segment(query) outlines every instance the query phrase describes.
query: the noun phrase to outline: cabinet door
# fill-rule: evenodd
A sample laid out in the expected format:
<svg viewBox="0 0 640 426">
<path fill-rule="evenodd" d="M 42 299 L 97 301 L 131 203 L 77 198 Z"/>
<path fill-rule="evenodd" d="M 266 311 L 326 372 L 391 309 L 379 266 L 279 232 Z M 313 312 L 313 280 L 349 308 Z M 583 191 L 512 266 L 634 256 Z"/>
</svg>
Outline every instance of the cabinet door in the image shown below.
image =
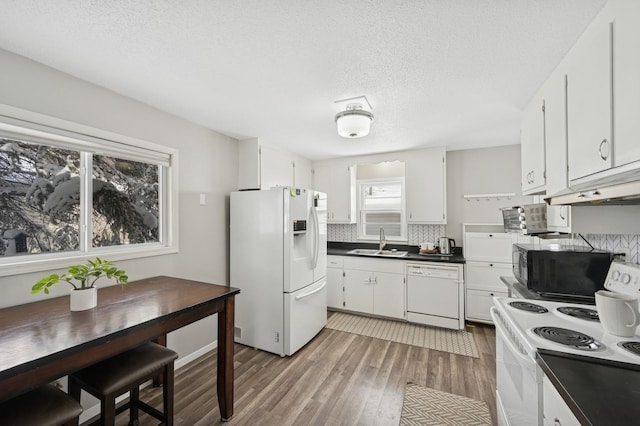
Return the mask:
<svg viewBox="0 0 640 426">
<path fill-rule="evenodd" d="M 564 68 L 560 66 L 547 81 L 543 87 L 543 92 L 545 100 L 545 133 L 544 137 L 545 143 L 545 183 L 547 195 L 553 195 L 568 188 L 567 160 L 566 117 L 566 84 Z"/>
<path fill-rule="evenodd" d="M 545 424 L 551 425 L 572 426 L 578 426 L 581 424 L 575 416 L 555 387 L 545 375 L 543 378 L 543 416 Z"/>
<path fill-rule="evenodd" d="M 356 206 L 355 199 L 355 185 L 354 166 L 338 165 L 317 166 L 314 171 L 314 189 L 327 193 L 327 223 L 355 223 L 356 217 L 355 210 Z"/>
<path fill-rule="evenodd" d="M 474 290 L 468 289 L 466 292 L 466 307 L 465 318 L 471 320 L 478 320 L 486 322 L 492 322 L 490 314 L 490 309 L 493 305 L 493 301 L 494 297 L 508 297 L 508 292 Z"/>
<path fill-rule="evenodd" d="M 260 159 L 261 169 L 261 189 L 268 189 L 277 186 L 294 186 L 295 173 L 294 168 L 294 161 L 290 156 L 279 150 L 265 145 L 260 148 L 261 155 Z"/>
<path fill-rule="evenodd" d="M 374 314 L 388 317 L 405 319 L 405 284 L 404 275 L 378 272 L 374 274 L 375 285 L 374 286 L 374 301 L 373 312 Z"/>
<path fill-rule="evenodd" d="M 238 144 L 239 155 L 238 172 L 238 190 L 255 189 L 260 189 L 260 147 L 259 142 L 256 138 L 239 141 Z"/>
<path fill-rule="evenodd" d="M 567 80 L 567 117 L 569 180 L 574 180 L 610 168 L 612 164 L 611 113 L 611 74 L 610 25 L 603 24 L 597 27 L 589 27 L 582 37 L 569 53 Z"/>
<path fill-rule="evenodd" d="M 631 162 L 640 160 L 640 128 L 637 123 L 640 116 L 640 24 L 640 1 L 624 1 L 622 2 L 610 2 L 615 14 L 615 22 L 613 42 L 614 49 L 613 62 L 614 95 L 613 97 L 615 118 L 614 122 L 615 150 L 613 150 L 613 165 L 617 167 Z"/>
<path fill-rule="evenodd" d="M 571 207 L 562 205 L 555 205 L 553 206 L 547 206 L 547 221 L 548 229 L 552 231 L 561 232 L 571 232 L 571 226 L 570 219 Z"/>
<path fill-rule="evenodd" d="M 538 193 L 544 189 L 545 181 L 545 109 L 544 100 L 540 97 L 536 97 L 530 104 L 525 112 L 521 130 L 521 150 L 522 192 L 526 195 L 534 194 Z"/>
<path fill-rule="evenodd" d="M 506 276 L 513 277 L 512 267 L 511 263 L 488 262 L 472 261 L 468 261 L 465 265 L 466 275 L 465 279 L 466 287 L 469 289 L 506 292 L 507 288 L 500 278 L 502 276 Z"/>
<path fill-rule="evenodd" d="M 512 260 L 512 246 L 515 238 L 513 234 L 501 233 L 467 232 L 465 235 L 464 254 L 466 259 L 470 260 L 504 262 L 509 264 Z"/>
<path fill-rule="evenodd" d="M 353 311 L 373 314 L 373 293 L 375 283 L 371 272 L 358 270 L 348 270 L 344 269 L 344 308 Z"/>
<path fill-rule="evenodd" d="M 330 308 L 335 308 L 344 309 L 343 272 L 342 268 L 327 268 L 327 306 Z"/>
<path fill-rule="evenodd" d="M 407 223 L 425 223 L 446 224 L 446 152 L 444 148 L 433 149 L 415 152 L 405 161 L 405 187 Z"/>
</svg>

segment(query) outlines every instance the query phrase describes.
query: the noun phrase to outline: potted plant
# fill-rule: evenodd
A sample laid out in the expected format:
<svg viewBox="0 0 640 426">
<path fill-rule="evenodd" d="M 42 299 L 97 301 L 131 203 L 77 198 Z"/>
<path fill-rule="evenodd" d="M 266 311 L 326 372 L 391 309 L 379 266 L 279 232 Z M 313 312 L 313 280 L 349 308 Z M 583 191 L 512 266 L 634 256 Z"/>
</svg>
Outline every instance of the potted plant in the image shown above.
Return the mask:
<svg viewBox="0 0 640 426">
<path fill-rule="evenodd" d="M 79 311 L 94 308 L 97 304 L 97 294 L 96 281 L 103 276 L 109 279 L 115 279 L 117 283 L 123 286 L 127 284 L 128 278 L 125 271 L 117 268 L 107 260 L 97 258 L 94 260 L 88 260 L 85 264 L 73 265 L 69 266 L 67 272 L 61 275 L 55 274 L 44 277 L 32 286 L 31 294 L 36 294 L 42 291 L 46 294 L 49 294 L 49 287 L 53 286 L 61 281 L 65 281 L 73 287 L 70 296 L 70 307 L 71 311 Z"/>
</svg>

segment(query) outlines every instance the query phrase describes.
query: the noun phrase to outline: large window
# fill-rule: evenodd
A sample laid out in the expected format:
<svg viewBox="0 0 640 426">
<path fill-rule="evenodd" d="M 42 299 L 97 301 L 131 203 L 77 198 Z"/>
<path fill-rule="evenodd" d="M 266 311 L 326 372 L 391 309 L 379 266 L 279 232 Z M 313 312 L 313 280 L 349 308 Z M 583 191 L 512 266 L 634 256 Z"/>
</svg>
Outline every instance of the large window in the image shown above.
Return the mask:
<svg viewBox="0 0 640 426">
<path fill-rule="evenodd" d="M 174 208 L 171 204 L 171 162 L 175 152 L 152 144 L 123 137 L 125 142 L 106 138 L 97 130 L 99 137 L 11 118 L 0 115 L 0 265 L 34 264 L 77 256 L 128 254 L 114 257 L 125 258 L 134 253 L 167 248 L 172 245 L 171 218 Z"/>
<path fill-rule="evenodd" d="M 359 205 L 358 238 L 363 239 L 380 239 L 380 229 L 384 229 L 385 239 L 392 241 L 406 241 L 406 228 L 404 193 L 404 179 L 400 178 L 372 180 L 362 180 L 358 181 Z"/>
<path fill-rule="evenodd" d="M 29 143 L 7 138 L 0 138 L 0 238 L 0 256 L 7 256 L 80 250 L 80 152 Z"/>
</svg>

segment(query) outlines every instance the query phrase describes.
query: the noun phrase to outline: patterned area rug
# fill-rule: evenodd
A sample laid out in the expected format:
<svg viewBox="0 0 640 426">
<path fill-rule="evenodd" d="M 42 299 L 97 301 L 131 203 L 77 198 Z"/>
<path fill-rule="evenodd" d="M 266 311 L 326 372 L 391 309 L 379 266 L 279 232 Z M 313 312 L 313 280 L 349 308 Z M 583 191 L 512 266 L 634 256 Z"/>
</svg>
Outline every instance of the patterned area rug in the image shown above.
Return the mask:
<svg viewBox="0 0 640 426">
<path fill-rule="evenodd" d="M 449 425 L 455 426 L 468 425 L 492 425 L 491 416 L 486 403 L 457 395 L 417 385 L 412 383 L 407 383 L 400 422 L 400 426 Z"/>
<path fill-rule="evenodd" d="M 464 330 L 460 331 L 401 322 L 355 315 L 335 311 L 328 321 L 327 328 L 405 344 L 443 351 L 478 358 L 479 354 L 472 334 Z"/>
</svg>

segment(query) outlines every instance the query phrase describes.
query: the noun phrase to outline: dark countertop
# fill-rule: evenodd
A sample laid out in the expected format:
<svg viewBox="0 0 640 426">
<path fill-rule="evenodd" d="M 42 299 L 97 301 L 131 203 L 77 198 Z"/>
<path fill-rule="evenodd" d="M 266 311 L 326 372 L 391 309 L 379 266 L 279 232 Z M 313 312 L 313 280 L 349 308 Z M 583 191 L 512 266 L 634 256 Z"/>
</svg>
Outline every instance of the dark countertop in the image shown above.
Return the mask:
<svg viewBox="0 0 640 426">
<path fill-rule="evenodd" d="M 379 249 L 378 244 L 370 243 L 362 243 L 328 242 L 328 255 L 349 256 L 354 256 L 372 258 L 394 259 L 408 261 L 417 261 L 440 262 L 465 264 L 465 260 L 462 254 L 462 247 L 455 247 L 453 255 L 443 255 L 435 254 L 423 255 L 419 254 L 419 246 L 414 246 L 387 244 L 384 250 L 393 249 L 400 251 L 407 251 L 408 255 L 401 257 L 381 257 L 362 255 L 348 254 L 348 251 L 355 249 Z"/>
<path fill-rule="evenodd" d="M 592 425 L 626 425 L 637 424 L 640 417 L 640 366 L 621 362 L 601 360 L 583 356 L 558 352 L 549 350 L 539 349 L 537 359 L 539 365 L 581 424 Z"/>
</svg>

